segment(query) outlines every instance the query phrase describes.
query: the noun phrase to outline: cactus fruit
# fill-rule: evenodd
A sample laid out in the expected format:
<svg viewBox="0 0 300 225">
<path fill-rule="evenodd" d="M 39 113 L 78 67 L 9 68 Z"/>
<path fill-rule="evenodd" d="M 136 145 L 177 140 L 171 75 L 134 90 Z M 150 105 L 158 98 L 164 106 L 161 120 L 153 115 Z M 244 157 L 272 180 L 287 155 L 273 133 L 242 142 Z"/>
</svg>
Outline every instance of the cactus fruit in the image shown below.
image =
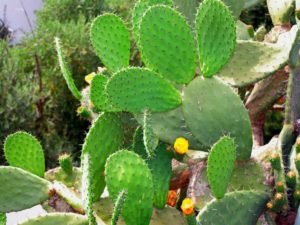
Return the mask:
<svg viewBox="0 0 300 225">
<path fill-rule="evenodd" d="M 5 157 L 8 162 L 10 166 L 17 167 L 28 171 L 38 176 L 43 177 L 45 172 L 45 162 L 44 153 L 41 145 L 37 139 L 31 135 L 25 132 L 17 132 L 10 135 L 6 138 L 4 145 L 4 149 Z"/>
<path fill-rule="evenodd" d="M 137 68 L 127 68 L 129 69 L 122 70 L 116 73 L 107 84 L 107 91 L 109 98 L 115 106 L 125 111 L 131 112 L 140 113 L 147 109 L 152 112 L 162 112 L 170 110 L 175 108 L 181 104 L 181 97 L 177 90 L 167 81 L 159 75 L 147 69 Z M 136 87 L 133 89 L 132 87 Z"/>
<path fill-rule="evenodd" d="M 101 60 L 104 64 L 110 71 L 115 72 L 123 68 L 127 68 L 129 64 L 130 54 L 130 47 L 129 32 L 125 24 L 120 18 L 113 14 L 103 14 L 105 15 L 98 16 L 93 22 L 91 27 L 90 34 L 91 41 L 96 53 Z"/>
<path fill-rule="evenodd" d="M 64 153 L 59 156 L 59 162 L 60 166 L 65 173 L 69 175 L 71 175 L 73 172 L 73 167 L 72 162 L 71 155 L 67 153 Z"/>
<path fill-rule="evenodd" d="M 85 216 L 80 215 L 72 213 L 52 213 L 44 215 L 43 215 L 30 219 L 27 220 L 19 224 L 20 225 L 67 225 L 88 225 L 88 222 Z"/>
<path fill-rule="evenodd" d="M 146 60 L 145 62 L 148 67 L 159 73 L 165 78 L 178 83 L 183 84 L 187 83 L 193 79 L 195 75 L 196 65 L 196 49 L 193 34 L 186 21 L 180 14 L 171 8 L 166 6 L 154 6 L 149 9 L 143 17 L 140 26 L 140 39 L 141 53 Z"/>
<path fill-rule="evenodd" d="M 221 136 L 228 135 L 233 138 L 237 147 L 237 159 L 248 159 L 251 154 L 252 145 L 251 128 L 248 114 L 238 95 L 235 94 L 232 89 L 216 79 L 212 78 L 202 79 L 198 77 L 191 82 L 184 90 L 183 105 L 183 111 L 186 122 L 192 133 L 200 142 L 207 146 L 211 145 L 218 141 Z M 223 117 L 225 113 L 227 117 Z"/>
<path fill-rule="evenodd" d="M 214 200 L 210 203 L 197 215 L 198 225 L 223 225 L 225 220 L 227 225 L 251 225 L 256 224 L 259 217 L 264 209 L 267 202 L 269 198 L 268 194 L 263 192 L 247 191 L 238 191 L 226 194 L 225 197 L 220 200 Z"/>
<path fill-rule="evenodd" d="M 235 52 L 229 62 L 220 70 L 219 75 L 221 79 L 233 86 L 238 87 L 242 87 L 256 82 L 271 75 L 286 64 L 289 58 L 289 54 L 293 45 L 296 40 L 297 27 L 295 25 L 290 31 L 281 35 L 278 40 L 277 44 L 264 43 L 252 41 L 238 41 Z"/>
<path fill-rule="evenodd" d="M 55 42 L 56 48 L 57 53 L 60 67 L 65 80 L 69 89 L 73 95 L 76 99 L 81 100 L 82 98 L 81 92 L 78 89 L 72 77 L 71 71 L 69 69 L 66 61 L 65 60 L 63 52 L 61 46 L 60 40 L 59 38 L 55 38 Z"/>
<path fill-rule="evenodd" d="M 196 28 L 200 61 L 200 67 L 202 75 L 206 77 L 211 77 L 217 73 L 229 60 L 231 56 L 234 51 L 236 43 L 236 28 L 234 19 L 229 10 L 224 4 L 221 0 L 204 0 L 200 5 L 196 18 Z"/>
<path fill-rule="evenodd" d="M 123 141 L 123 131 L 120 118 L 117 114 L 109 113 L 102 113 L 93 124 L 89 131 L 87 135 L 83 147 L 82 152 L 83 158 L 85 154 L 89 155 L 89 163 L 85 169 L 89 169 L 88 173 L 88 177 L 91 187 L 93 194 L 94 201 L 98 200 L 103 191 L 105 187 L 105 181 L 104 172 L 106 160 L 111 154 L 118 150 L 121 145 Z M 114 134 L 113 136 L 110 134 Z"/>
<path fill-rule="evenodd" d="M 10 212 L 15 211 L 23 210 L 41 203 L 48 199 L 48 194 L 50 187 L 50 182 L 47 181 L 39 177 L 24 170 L 18 168 L 7 166 L 3 167 L 3 165 L 0 169 L 0 191 L 1 195 L 0 200 L 0 213 Z"/>
<path fill-rule="evenodd" d="M 207 173 L 208 179 L 213 195 L 218 199 L 223 198 L 227 190 L 227 188 L 232 176 L 234 168 L 236 156 L 236 148 L 234 143 L 232 139 L 228 137 L 222 137 L 218 142 L 214 144 L 209 154 L 207 168 Z"/>
<path fill-rule="evenodd" d="M 267 0 L 268 9 L 272 19 L 273 24 L 276 25 L 282 25 L 289 24 L 290 22 L 290 17 L 293 12 L 294 8 L 295 0 Z"/>
<path fill-rule="evenodd" d="M 171 225 L 169 224 L 176 225 L 188 225 L 184 218 L 179 211 L 174 208 L 170 207 L 166 207 L 163 209 L 154 209 L 150 223 L 150 225 Z M 98 224 L 105 225 L 110 225 L 111 223 L 111 219 L 113 212 L 113 206 L 112 201 L 108 198 L 104 198 L 99 201 L 100 202 L 95 203 L 94 207 Z M 118 225 L 126 225 L 126 224 L 122 218 L 120 218 L 118 222 Z"/>
<path fill-rule="evenodd" d="M 115 201 L 120 192 L 125 189 L 128 193 L 124 204 L 122 208 L 122 216 L 126 224 L 139 225 L 149 225 L 152 213 L 153 193 L 153 184 L 152 175 L 150 170 L 144 160 L 134 153 L 126 150 L 122 150 L 110 156 L 107 161 L 105 168 L 106 180 L 107 186 L 110 196 Z"/>
<path fill-rule="evenodd" d="M 275 153 L 272 153 L 270 160 L 271 165 L 274 171 L 275 170 L 280 171 L 281 169 L 281 158 L 279 153 L 277 152 L 273 152 Z"/>
</svg>

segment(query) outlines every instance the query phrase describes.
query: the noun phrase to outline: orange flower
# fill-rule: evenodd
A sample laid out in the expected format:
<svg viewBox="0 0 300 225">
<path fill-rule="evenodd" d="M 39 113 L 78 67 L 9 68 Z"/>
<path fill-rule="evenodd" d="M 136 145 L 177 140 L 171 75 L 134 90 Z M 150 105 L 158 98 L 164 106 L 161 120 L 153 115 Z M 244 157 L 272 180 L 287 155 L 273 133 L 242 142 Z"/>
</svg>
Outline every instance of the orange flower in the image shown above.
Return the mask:
<svg viewBox="0 0 300 225">
<path fill-rule="evenodd" d="M 186 154 L 188 152 L 189 144 L 188 140 L 182 137 L 180 137 L 176 139 L 174 144 L 174 148 L 176 152 L 176 153 L 181 154 Z"/>
<path fill-rule="evenodd" d="M 193 200 L 189 198 L 185 198 L 182 203 L 181 208 L 184 214 L 187 215 L 191 215 L 194 211 L 194 206 L 195 208 Z"/>
<path fill-rule="evenodd" d="M 174 190 L 170 190 L 168 193 L 167 204 L 172 207 L 174 207 L 176 205 L 177 199 L 177 192 Z"/>
</svg>

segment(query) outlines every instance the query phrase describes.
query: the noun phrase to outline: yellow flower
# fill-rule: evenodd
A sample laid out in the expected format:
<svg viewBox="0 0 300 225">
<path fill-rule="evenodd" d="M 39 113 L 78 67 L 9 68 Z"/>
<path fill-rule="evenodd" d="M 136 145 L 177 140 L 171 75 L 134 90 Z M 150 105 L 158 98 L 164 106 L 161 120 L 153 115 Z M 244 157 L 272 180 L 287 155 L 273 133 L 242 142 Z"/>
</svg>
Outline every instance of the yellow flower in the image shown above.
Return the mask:
<svg viewBox="0 0 300 225">
<path fill-rule="evenodd" d="M 194 211 L 194 206 L 195 208 L 193 200 L 189 198 L 185 198 L 182 203 L 181 208 L 184 214 L 187 215 L 191 215 Z"/>
<path fill-rule="evenodd" d="M 189 144 L 188 140 L 184 138 L 180 137 L 181 138 L 177 138 L 174 144 L 174 148 L 176 152 L 176 153 L 181 154 L 186 154 L 188 152 Z"/>
<path fill-rule="evenodd" d="M 92 84 L 91 83 L 93 79 L 96 74 L 97 73 L 93 72 L 85 76 L 85 80 L 88 84 Z"/>
</svg>

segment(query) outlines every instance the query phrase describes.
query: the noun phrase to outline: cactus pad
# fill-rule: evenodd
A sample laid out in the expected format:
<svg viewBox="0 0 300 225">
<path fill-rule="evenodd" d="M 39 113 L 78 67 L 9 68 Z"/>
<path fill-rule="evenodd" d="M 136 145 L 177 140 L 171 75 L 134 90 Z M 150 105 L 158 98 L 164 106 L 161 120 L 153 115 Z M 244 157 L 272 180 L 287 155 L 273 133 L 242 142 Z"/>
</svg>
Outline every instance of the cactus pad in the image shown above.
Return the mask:
<svg viewBox="0 0 300 225">
<path fill-rule="evenodd" d="M 107 162 L 105 170 L 107 186 L 110 196 L 115 201 L 121 191 L 125 189 L 128 193 L 125 202 L 122 209 L 122 216 L 126 224 L 139 225 L 148 225 L 150 221 L 152 213 L 153 191 L 153 184 L 151 172 L 144 160 L 134 153 L 124 150 L 116 153 L 110 156 Z"/>
<path fill-rule="evenodd" d="M 293 27 L 291 31 L 281 35 L 277 43 L 276 44 L 256 42 L 252 41 L 238 41 L 237 46 L 232 58 L 229 62 L 219 73 L 220 77 L 226 82 L 235 87 L 240 87 L 254 83 L 272 74 L 285 65 L 289 58 L 289 54 L 292 46 L 296 39 L 296 34 L 297 28 Z"/>
<path fill-rule="evenodd" d="M 236 43 L 236 27 L 234 19 L 229 10 L 222 1 L 218 0 L 204 0 L 200 5 L 196 18 L 196 28 L 200 60 L 200 68 L 203 76 L 207 77 L 211 77 L 219 71 L 229 60 L 231 56 L 234 51 Z"/>
<path fill-rule="evenodd" d="M 6 215 L 5 213 L 0 213 L 0 225 L 6 225 L 6 218 L 7 220 Z"/>
<path fill-rule="evenodd" d="M 80 92 L 76 86 L 71 73 L 64 58 L 64 55 L 61 48 L 60 40 L 57 38 L 55 38 L 56 49 L 58 56 L 59 64 L 63 75 L 69 89 L 73 95 L 73 96 L 79 100 L 81 100 L 82 96 Z"/>
<path fill-rule="evenodd" d="M 239 191 L 226 194 L 225 197 L 220 200 L 214 200 L 210 203 L 201 211 L 197 217 L 198 223 L 200 225 L 223 225 L 225 220 L 227 225 L 251 225 L 256 224 L 257 221 L 264 209 L 269 197 L 266 193 L 262 192 L 246 191 Z"/>
<path fill-rule="evenodd" d="M 82 155 L 89 154 L 89 160 L 88 171 L 84 171 L 89 173 L 88 178 L 91 183 L 91 187 L 95 199 L 98 199 L 102 193 L 105 187 L 104 167 L 105 167 L 106 160 L 113 152 L 117 151 L 122 143 L 123 139 L 123 131 L 120 118 L 117 114 L 104 113 L 99 116 L 90 129 L 86 137 L 83 147 Z"/>
<path fill-rule="evenodd" d="M 152 113 L 150 122 L 153 129 L 155 133 L 159 138 L 161 140 L 172 145 L 174 144 L 175 140 L 179 137 L 183 137 L 189 141 L 189 145 L 191 149 L 196 150 L 206 150 L 203 144 L 202 144 L 195 138 L 186 124 L 184 116 L 183 117 L 182 106 L 175 109 L 167 112 L 159 113 Z M 142 116 L 138 115 L 136 117 L 139 122 L 142 123 Z"/>
<path fill-rule="evenodd" d="M 125 68 L 129 65 L 130 53 L 130 47 L 129 32 L 126 26 L 122 20 L 118 16 L 111 14 L 106 14 L 97 17 L 93 22 L 91 28 L 90 33 L 91 41 L 96 53 L 105 65 L 109 70 L 114 72 L 120 69 Z"/>
<path fill-rule="evenodd" d="M 146 60 L 145 62 L 148 67 L 158 72 L 166 78 L 172 81 L 183 84 L 187 83 L 192 80 L 195 75 L 196 65 L 196 49 L 193 34 L 184 17 L 182 16 L 176 11 L 169 7 L 160 5 L 152 7 L 145 14 L 140 24 L 140 49 L 143 56 Z"/>
<path fill-rule="evenodd" d="M 90 99 L 97 111 L 115 112 L 119 110 L 118 109 L 111 105 L 109 101 L 108 102 L 108 97 L 106 92 L 105 87 L 108 81 L 108 78 L 105 76 L 101 74 L 100 74 L 98 75 L 97 75 L 93 78 L 90 89 Z"/>
<path fill-rule="evenodd" d="M 164 209 L 154 209 L 150 223 L 150 225 L 171 225 L 169 224 L 176 225 L 187 225 L 186 221 L 182 215 L 177 209 L 166 206 Z M 106 199 L 102 199 L 94 205 L 94 208 L 97 216 L 96 217 L 98 224 L 105 225 L 110 225 L 113 211 L 113 206 L 112 201 L 108 198 L 104 198 Z M 126 225 L 123 219 L 121 217 L 119 221 L 118 220 L 118 225 Z"/>
<path fill-rule="evenodd" d="M 4 144 L 4 149 L 5 157 L 8 162 L 10 166 L 18 167 L 25 170 L 30 172 L 38 176 L 43 177 L 45 170 L 45 162 L 44 153 L 41 145 L 37 139 L 31 135 L 25 132 L 16 132 L 16 133 L 9 135 L 6 140 Z"/>
<path fill-rule="evenodd" d="M 131 145 L 131 150 L 138 154 L 140 156 L 144 159 L 147 159 L 148 157 L 147 151 L 146 151 L 143 138 L 144 138 L 143 130 L 141 126 L 140 127 L 136 127 L 138 128 L 136 129 L 133 137 L 132 147 Z"/>
<path fill-rule="evenodd" d="M 153 157 L 155 153 L 154 153 L 157 147 L 158 143 L 158 138 L 155 134 L 151 125 L 151 115 L 149 111 L 147 110 L 144 111 L 143 130 L 143 138 L 145 149 L 148 155 L 148 157 Z"/>
<path fill-rule="evenodd" d="M 17 211 L 29 208 L 36 205 L 41 203 L 48 199 L 48 195 L 49 187 L 50 183 L 43 179 L 24 170 L 18 168 L 12 167 L 5 167 L 1 166 L 0 169 L 0 191 L 1 195 L 0 200 L 0 213 L 7 212 Z"/>
<path fill-rule="evenodd" d="M 167 199 L 169 188 L 170 181 L 172 174 L 172 170 L 171 157 L 168 155 L 167 150 L 167 146 L 164 144 L 160 144 L 157 149 L 154 157 L 148 160 L 147 162 L 152 173 L 153 179 L 154 197 L 154 201 L 153 203 L 155 207 L 160 208 L 160 209 L 165 207 Z"/>
<path fill-rule="evenodd" d="M 146 108 L 153 112 L 161 112 L 170 110 L 177 107 L 181 104 L 181 97 L 177 90 L 167 81 L 161 77 L 157 74 L 147 69 L 135 68 L 128 68 L 130 69 L 123 70 L 115 74 L 107 84 L 107 91 L 109 98 L 115 106 L 125 111 L 134 112 L 143 112 Z"/>
<path fill-rule="evenodd" d="M 72 213 L 51 213 L 49 214 L 48 214 L 36 217 L 25 221 L 19 224 L 20 225 L 88 225 L 88 222 L 85 216 L 80 215 Z"/>
<path fill-rule="evenodd" d="M 213 195 L 218 199 L 222 198 L 226 192 L 227 188 L 232 176 L 234 168 L 236 156 L 236 151 L 234 142 L 231 138 L 227 137 L 223 137 L 215 144 L 213 146 L 209 154 L 208 160 L 207 173 L 208 179 Z"/>
<path fill-rule="evenodd" d="M 252 132 L 249 119 L 248 114 L 243 104 L 238 95 L 235 94 L 231 88 L 216 79 L 201 79 L 200 77 L 193 80 L 184 90 L 183 109 L 185 119 L 188 126 L 191 130 L 194 136 L 202 143 L 207 146 L 214 144 L 222 136 L 227 135 L 234 139 L 237 149 L 237 159 L 247 159 L 250 157 L 252 148 Z"/>
</svg>

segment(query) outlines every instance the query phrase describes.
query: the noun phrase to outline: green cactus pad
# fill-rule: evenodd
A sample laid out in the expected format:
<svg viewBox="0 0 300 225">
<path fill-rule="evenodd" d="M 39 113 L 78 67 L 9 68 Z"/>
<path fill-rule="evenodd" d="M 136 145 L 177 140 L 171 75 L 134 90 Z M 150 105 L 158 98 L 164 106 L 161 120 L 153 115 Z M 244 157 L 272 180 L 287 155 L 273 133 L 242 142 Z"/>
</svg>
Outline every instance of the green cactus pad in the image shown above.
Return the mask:
<svg viewBox="0 0 300 225">
<path fill-rule="evenodd" d="M 214 144 L 209 154 L 208 160 L 207 173 L 208 180 L 213 194 L 217 199 L 223 198 L 227 190 L 227 188 L 232 176 L 235 164 L 236 155 L 236 151 L 234 142 L 231 138 L 227 137 L 222 137 L 218 142 Z"/>
<path fill-rule="evenodd" d="M 151 124 L 151 115 L 149 111 L 147 110 L 144 111 L 143 130 L 143 138 L 145 149 L 147 153 L 150 158 L 154 156 L 158 143 L 159 139 L 158 138 L 154 132 L 152 127 Z"/>
<path fill-rule="evenodd" d="M 91 41 L 96 53 L 101 60 L 104 64 L 109 70 L 114 72 L 124 68 L 128 67 L 129 63 L 130 55 L 130 47 L 129 32 L 126 26 L 122 20 L 117 16 L 113 14 L 106 14 L 97 17 L 93 22 L 91 27 L 90 34 Z"/>
<path fill-rule="evenodd" d="M 72 213 L 51 213 L 49 214 L 48 214 L 36 217 L 25 221 L 19 224 L 20 225 L 88 225 L 88 222 L 85 216 L 80 215 Z"/>
<path fill-rule="evenodd" d="M 120 192 L 114 204 L 114 208 L 113 212 L 111 225 L 117 225 L 118 223 L 122 208 L 127 196 L 127 191 L 124 190 Z"/>
<path fill-rule="evenodd" d="M 18 167 L 25 170 L 30 172 L 38 176 L 43 177 L 45 172 L 45 162 L 44 153 L 41 145 L 37 139 L 31 135 L 25 132 L 17 132 L 10 135 L 6 138 L 4 145 L 4 149 L 5 157 L 8 162 L 10 166 Z"/>
<path fill-rule="evenodd" d="M 166 145 L 161 143 L 158 147 L 156 151 L 155 155 L 151 160 L 150 158 L 147 162 L 152 173 L 153 178 L 154 198 L 153 202 L 154 206 L 160 209 L 164 208 L 166 204 L 169 188 L 170 181 L 172 174 L 172 165 L 171 161 L 172 159 L 169 155 L 167 151 L 167 147 Z"/>
<path fill-rule="evenodd" d="M 266 203 L 269 199 L 269 197 L 266 193 L 262 192 L 246 191 L 239 191 L 226 194 L 225 197 L 220 200 L 214 200 L 210 203 L 197 215 L 198 225 L 224 225 L 224 221 L 226 221 L 226 225 L 251 225 L 256 224 L 259 217 L 265 208 Z"/>
<path fill-rule="evenodd" d="M 238 19 L 243 9 L 245 2 L 245 0 L 222 0 L 228 7 L 232 13 L 233 16 L 237 19 Z"/>
<path fill-rule="evenodd" d="M 173 208 L 166 206 L 165 208 L 160 210 L 154 208 L 152 216 L 150 223 L 150 225 L 187 225 L 187 224 L 184 218 L 180 212 L 175 208 Z M 98 224 L 105 225 L 111 225 L 111 220 L 113 212 L 113 206 L 112 201 L 108 198 L 104 198 L 106 199 L 102 199 L 94 205 L 94 208 L 96 213 L 96 217 Z M 118 220 L 118 225 L 127 225 L 121 217 L 119 221 Z"/>
<path fill-rule="evenodd" d="M 297 28 L 293 27 L 291 31 L 281 35 L 277 43 L 276 44 L 266 43 L 251 41 L 238 41 L 237 46 L 232 58 L 229 62 L 219 73 L 221 79 L 233 86 L 238 87 L 242 87 L 254 83 L 271 75 L 286 64 L 289 58 L 289 54 L 292 46 L 296 39 L 296 34 Z"/>
<path fill-rule="evenodd" d="M 194 28 L 195 24 L 195 19 L 197 11 L 198 4 L 199 4 L 198 0 L 191 0 L 187 1 L 177 0 L 173 0 L 174 4 L 174 6 L 181 14 L 185 16 L 186 20 L 188 21 L 190 26 Z"/>
<path fill-rule="evenodd" d="M 97 75 L 93 78 L 90 89 L 90 99 L 97 111 L 114 112 L 115 112 L 119 111 L 116 107 L 112 106 L 108 100 L 108 97 L 106 92 L 105 87 L 108 81 L 108 78 L 105 76 L 101 74 L 100 74 L 98 75 Z"/>
<path fill-rule="evenodd" d="M 66 174 L 71 175 L 72 175 L 73 171 L 73 164 L 72 159 L 70 154 L 66 153 L 59 155 L 59 164 L 62 169 Z"/>
<path fill-rule="evenodd" d="M 142 18 L 144 14 L 147 10 L 149 8 L 149 4 L 145 1 L 137 1 L 133 9 L 132 13 L 132 17 L 133 33 L 135 40 L 138 46 L 141 46 L 139 45 L 140 33 L 140 25 Z"/>
<path fill-rule="evenodd" d="M 183 109 L 184 117 L 188 126 L 191 130 L 194 136 L 202 143 L 207 146 L 214 144 L 222 136 L 227 135 L 234 139 L 237 149 L 237 159 L 247 159 L 250 157 L 252 148 L 252 132 L 249 119 L 248 114 L 242 102 L 237 94 L 235 94 L 231 88 L 220 81 L 216 79 L 201 79 L 200 77 L 193 80 L 184 90 Z"/>
<path fill-rule="evenodd" d="M 141 0 L 146 2 L 151 6 L 160 4 L 158 5 L 165 5 L 172 6 L 173 2 L 172 0 Z"/>
<path fill-rule="evenodd" d="M 125 111 L 134 112 L 138 113 L 143 112 L 146 108 L 152 112 L 161 112 L 170 110 L 175 108 L 181 104 L 181 97 L 177 90 L 167 81 L 154 72 L 147 69 L 137 68 L 129 68 L 116 73 L 107 84 L 107 91 L 109 98 L 115 106 Z"/>
<path fill-rule="evenodd" d="M 291 15 L 293 12 L 294 8 L 295 0 L 267 0 L 268 9 L 274 25 L 279 25 L 290 24 Z"/>
<path fill-rule="evenodd" d="M 57 38 L 55 38 L 56 49 L 58 56 L 59 64 L 63 75 L 69 89 L 73 95 L 76 99 L 81 100 L 82 96 L 81 93 L 76 86 L 71 73 L 68 67 L 67 63 L 64 58 L 64 55 L 61 48 L 60 40 Z"/>
<path fill-rule="evenodd" d="M 148 225 L 150 221 L 152 213 L 153 193 L 153 186 L 152 175 L 150 170 L 144 160 L 136 154 L 127 150 L 123 150 L 116 153 L 110 156 L 107 162 L 105 170 L 107 186 L 110 196 L 112 199 L 116 200 L 120 191 L 125 190 L 128 192 L 125 202 L 122 209 L 122 216 L 126 224 L 139 225 Z"/>
<path fill-rule="evenodd" d="M 123 131 L 120 118 L 117 114 L 107 113 L 102 113 L 93 124 L 88 133 L 86 137 L 82 152 L 83 155 L 88 154 L 89 156 L 89 163 L 88 167 L 89 171 L 85 171 L 89 173 L 88 177 L 94 197 L 94 200 L 98 200 L 103 191 L 105 187 L 105 181 L 104 172 L 106 160 L 111 154 L 118 150 L 123 140 Z"/>
<path fill-rule="evenodd" d="M 239 19 L 236 23 L 236 25 L 237 40 L 251 40 L 252 38 L 249 32 L 249 30 L 248 25 L 247 25 L 241 21 Z"/>
<path fill-rule="evenodd" d="M 206 150 L 208 149 L 195 138 L 192 134 L 190 130 L 187 126 L 183 115 L 182 106 L 175 109 L 167 112 L 161 113 L 152 113 L 150 122 L 153 129 L 155 133 L 159 138 L 161 140 L 172 145 L 174 144 L 175 140 L 179 137 L 184 137 L 189 141 L 189 145 L 191 149 L 196 150 Z M 136 115 L 136 119 L 142 124 L 143 118 L 142 120 L 142 115 Z"/>
<path fill-rule="evenodd" d="M 185 84 L 192 80 L 195 75 L 196 65 L 196 49 L 193 34 L 184 17 L 179 14 L 178 12 L 167 6 L 152 6 L 145 14 L 140 24 L 140 49 L 143 56 L 146 60 L 145 62 L 148 67 L 158 72 L 166 78 L 177 83 Z"/>
<path fill-rule="evenodd" d="M 203 76 L 207 77 L 211 77 L 219 71 L 229 60 L 231 56 L 234 51 L 236 43 L 236 28 L 235 21 L 229 10 L 222 1 L 218 0 L 204 0 L 200 5 L 196 18 L 196 28 L 200 61 L 200 68 Z"/>
<path fill-rule="evenodd" d="M 10 212 L 14 211 L 18 211 L 29 208 L 36 205 L 41 203 L 48 199 L 48 195 L 49 187 L 50 183 L 43 179 L 24 170 L 14 167 L 6 167 L 0 166 L 0 191 L 1 195 L 0 200 L 0 213 Z"/>
</svg>

